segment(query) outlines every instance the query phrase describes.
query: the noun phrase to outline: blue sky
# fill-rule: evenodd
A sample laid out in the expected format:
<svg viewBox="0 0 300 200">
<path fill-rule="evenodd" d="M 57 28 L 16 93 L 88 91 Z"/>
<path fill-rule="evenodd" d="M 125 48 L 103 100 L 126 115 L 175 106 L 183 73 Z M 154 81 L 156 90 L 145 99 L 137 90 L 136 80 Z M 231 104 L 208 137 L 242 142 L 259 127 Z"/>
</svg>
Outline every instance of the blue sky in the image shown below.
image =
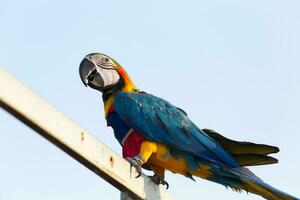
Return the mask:
<svg viewBox="0 0 300 200">
<path fill-rule="evenodd" d="M 281 1 L 277 0 L 225 1 L 162 1 L 156 0 L 145 2 L 136 0 L 126 1 L 60 1 L 50 0 L 30 1 L 0 0 L 0 65 L 29 86 L 45 99 L 117 152 L 122 151 L 110 129 L 105 126 L 100 93 L 84 88 L 77 73 L 80 60 L 88 53 L 97 51 L 109 54 L 122 64 L 140 89 L 164 98 L 187 111 L 190 117 L 200 127 L 214 129 L 233 139 L 266 143 L 279 146 L 281 151 L 276 157 L 281 161 L 276 165 L 251 168 L 257 175 L 275 187 L 300 197 L 299 183 L 300 177 L 299 145 L 300 137 L 300 95 L 299 91 L 300 79 L 300 12 L 300 2 L 295 0 Z M 46 199 L 119 199 L 118 191 L 5 112 L 0 110 L 0 129 L 2 137 L 0 141 L 0 199 L 7 200 L 28 199 L 33 200 Z M 179 175 L 167 174 L 167 179 L 171 186 L 169 192 L 179 199 L 262 199 L 256 196 L 236 193 L 221 186 L 199 179 L 196 183 Z"/>
</svg>

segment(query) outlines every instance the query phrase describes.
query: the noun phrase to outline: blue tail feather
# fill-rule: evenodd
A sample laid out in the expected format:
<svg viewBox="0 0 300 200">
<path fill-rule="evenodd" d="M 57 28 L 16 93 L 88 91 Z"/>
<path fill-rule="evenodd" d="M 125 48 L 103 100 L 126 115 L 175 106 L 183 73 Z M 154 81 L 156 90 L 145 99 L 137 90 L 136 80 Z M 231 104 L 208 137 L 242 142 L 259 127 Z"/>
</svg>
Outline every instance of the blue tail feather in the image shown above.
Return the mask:
<svg viewBox="0 0 300 200">
<path fill-rule="evenodd" d="M 265 199 L 274 200 L 300 200 L 300 199 L 279 190 L 271 186 L 264 182 L 259 178 L 252 172 L 247 168 L 243 167 L 239 168 L 225 168 L 227 167 L 220 169 L 211 169 L 214 173 L 214 175 L 208 178 L 209 180 L 223 185 L 227 187 L 230 187 L 235 190 L 240 191 L 242 190 L 259 195 L 265 198 Z"/>
</svg>

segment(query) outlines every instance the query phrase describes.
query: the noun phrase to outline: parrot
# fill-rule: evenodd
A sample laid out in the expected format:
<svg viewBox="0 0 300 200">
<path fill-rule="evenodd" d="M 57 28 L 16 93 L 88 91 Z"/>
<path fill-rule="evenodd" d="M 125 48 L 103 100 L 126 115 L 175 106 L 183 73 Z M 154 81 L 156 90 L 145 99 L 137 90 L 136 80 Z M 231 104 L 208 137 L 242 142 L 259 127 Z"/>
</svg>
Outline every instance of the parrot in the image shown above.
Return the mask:
<svg viewBox="0 0 300 200">
<path fill-rule="evenodd" d="M 101 92 L 104 105 L 105 118 L 107 125 L 113 129 L 114 136 L 122 147 L 122 155 L 139 174 L 136 178 L 140 176 L 142 172 L 142 168 L 153 171 L 154 175 L 150 177 L 154 183 L 164 185 L 169 189 L 169 185 L 165 178 L 165 171 L 167 170 L 184 176 L 193 180 L 197 177 L 220 184 L 237 192 L 245 191 L 258 195 L 266 199 L 275 200 L 296 200 L 297 198 L 279 190 L 266 183 L 248 169 L 249 166 L 255 166 L 273 164 L 279 161 L 269 154 L 279 153 L 279 148 L 275 146 L 242 141 L 237 141 L 230 139 L 211 129 L 201 129 L 190 120 L 186 112 L 182 109 L 173 105 L 167 101 L 137 88 L 124 68 L 114 58 L 102 53 L 90 53 L 84 57 L 79 66 L 79 75 L 84 85 Z"/>
</svg>

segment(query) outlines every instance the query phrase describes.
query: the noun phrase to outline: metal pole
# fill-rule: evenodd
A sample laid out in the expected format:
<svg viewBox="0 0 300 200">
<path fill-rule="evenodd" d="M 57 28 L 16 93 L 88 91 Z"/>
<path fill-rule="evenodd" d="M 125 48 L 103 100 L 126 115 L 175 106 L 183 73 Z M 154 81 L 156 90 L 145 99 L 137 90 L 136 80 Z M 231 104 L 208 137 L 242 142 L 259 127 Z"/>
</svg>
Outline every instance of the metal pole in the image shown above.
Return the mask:
<svg viewBox="0 0 300 200">
<path fill-rule="evenodd" d="M 136 200 L 130 196 L 131 195 L 126 192 L 121 192 L 121 198 L 119 199 L 124 200 Z"/>
<path fill-rule="evenodd" d="M 123 194 L 124 200 L 127 196 L 133 199 L 158 199 L 173 200 L 175 199 L 162 188 L 164 187 L 159 187 L 152 182 L 149 178 L 144 175 L 141 178 L 135 179 L 136 174 L 135 170 L 130 171 L 130 164 L 123 159 L 98 140 L 61 113 L 29 89 L 6 72 L 0 66 L 0 106 L 14 116 L 51 142 L 98 175 L 120 190 Z"/>
</svg>

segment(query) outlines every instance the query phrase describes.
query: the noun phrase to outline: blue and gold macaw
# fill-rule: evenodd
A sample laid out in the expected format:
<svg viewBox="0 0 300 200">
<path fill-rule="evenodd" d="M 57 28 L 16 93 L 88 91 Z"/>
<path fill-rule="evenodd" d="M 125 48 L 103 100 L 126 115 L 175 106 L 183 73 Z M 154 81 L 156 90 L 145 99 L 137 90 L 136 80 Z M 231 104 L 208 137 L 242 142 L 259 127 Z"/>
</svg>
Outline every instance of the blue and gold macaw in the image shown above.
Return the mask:
<svg viewBox="0 0 300 200">
<path fill-rule="evenodd" d="M 164 178 L 164 174 L 165 170 L 181 174 L 192 179 L 195 176 L 215 182 L 238 191 L 244 190 L 261 196 L 267 199 L 278 200 L 291 200 L 297 198 L 280 191 L 265 183 L 248 169 L 244 166 L 253 166 L 277 163 L 278 160 L 268 155 L 280 151 L 277 147 L 261 144 L 256 144 L 248 142 L 240 142 L 229 139 L 210 129 L 200 129 L 190 120 L 185 112 L 181 109 L 160 98 L 139 90 L 135 86 L 128 75 L 118 62 L 112 58 L 104 54 L 98 53 L 91 53 L 84 58 L 80 65 L 79 71 L 82 80 L 85 85 L 102 92 L 105 112 L 105 116 L 108 126 L 112 126 L 116 138 L 122 146 L 123 157 L 129 161 L 137 170 L 140 175 L 142 167 L 151 170 L 155 173 L 151 178 L 155 183 L 160 184 L 168 185 Z"/>
</svg>

